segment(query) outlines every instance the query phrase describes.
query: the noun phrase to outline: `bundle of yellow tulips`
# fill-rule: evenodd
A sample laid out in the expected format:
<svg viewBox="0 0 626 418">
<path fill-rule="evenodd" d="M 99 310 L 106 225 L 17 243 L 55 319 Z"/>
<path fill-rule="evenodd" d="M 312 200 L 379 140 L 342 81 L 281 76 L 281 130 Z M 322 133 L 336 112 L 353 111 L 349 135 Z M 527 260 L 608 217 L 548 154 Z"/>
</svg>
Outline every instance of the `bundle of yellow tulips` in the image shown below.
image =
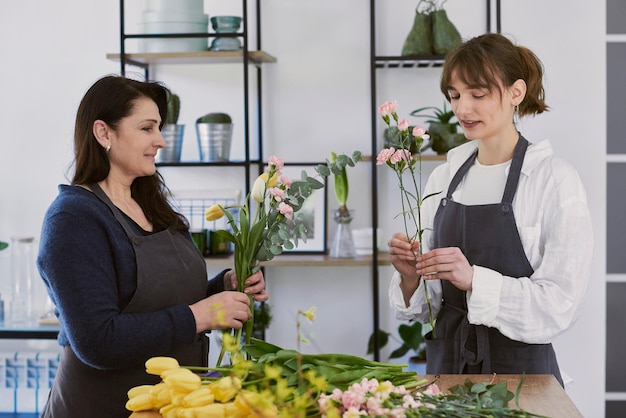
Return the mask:
<svg viewBox="0 0 626 418">
<path fill-rule="evenodd" d="M 162 382 L 155 385 L 147 385 L 137 386 L 129 390 L 126 408 L 131 411 L 158 411 L 164 418 L 223 417 L 253 417 L 266 418 L 278 416 L 277 407 L 270 402 L 265 402 L 265 398 L 257 392 L 242 390 L 242 384 L 241 379 L 235 376 L 225 376 L 204 385 L 201 377 L 188 368 L 180 367 L 175 359 L 167 357 L 153 357 L 146 362 L 146 369 L 148 373 L 161 376 Z"/>
</svg>

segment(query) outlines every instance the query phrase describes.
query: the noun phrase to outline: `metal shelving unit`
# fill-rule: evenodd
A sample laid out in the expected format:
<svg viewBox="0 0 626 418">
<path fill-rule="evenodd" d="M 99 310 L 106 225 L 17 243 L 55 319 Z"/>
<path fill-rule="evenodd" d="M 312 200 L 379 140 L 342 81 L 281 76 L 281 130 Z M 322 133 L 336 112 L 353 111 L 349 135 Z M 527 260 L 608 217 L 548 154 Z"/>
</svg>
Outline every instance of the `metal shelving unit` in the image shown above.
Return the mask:
<svg viewBox="0 0 626 418">
<path fill-rule="evenodd" d="M 143 69 L 145 80 L 150 79 L 150 66 L 170 64 L 241 64 L 243 70 L 244 142 L 245 157 L 243 161 L 211 162 L 201 162 L 197 161 L 173 163 L 159 163 L 158 166 L 187 167 L 212 166 L 240 166 L 244 168 L 245 174 L 245 193 L 249 191 L 251 186 L 252 166 L 258 166 L 254 175 L 262 173 L 263 155 L 262 70 L 263 64 L 275 63 L 277 59 L 269 53 L 261 50 L 261 0 L 256 0 L 254 5 L 256 22 L 256 50 L 249 49 L 248 16 L 248 0 L 242 0 L 242 30 L 236 33 L 213 33 L 209 32 L 191 33 L 133 34 L 125 32 L 125 0 L 119 0 L 120 18 L 120 53 L 107 53 L 107 59 L 120 62 L 120 74 L 125 75 L 127 66 L 134 66 Z M 241 50 L 233 51 L 203 51 L 159 53 L 127 53 L 126 48 L 126 41 L 132 39 L 175 38 L 204 38 L 234 37 L 243 39 Z M 255 97 L 257 108 L 258 157 L 253 159 L 250 154 L 251 145 L 250 138 L 250 102 L 251 98 L 250 77 L 250 67 L 254 67 L 256 78 L 256 88 Z"/>
</svg>

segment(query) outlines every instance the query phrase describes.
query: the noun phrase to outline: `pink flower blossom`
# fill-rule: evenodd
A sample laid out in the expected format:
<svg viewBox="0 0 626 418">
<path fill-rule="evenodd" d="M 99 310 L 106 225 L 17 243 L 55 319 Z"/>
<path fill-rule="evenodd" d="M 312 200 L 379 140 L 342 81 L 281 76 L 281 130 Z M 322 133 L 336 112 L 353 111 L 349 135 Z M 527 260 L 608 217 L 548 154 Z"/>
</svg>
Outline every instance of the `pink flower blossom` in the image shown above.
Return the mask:
<svg viewBox="0 0 626 418">
<path fill-rule="evenodd" d="M 434 396 L 442 393 L 440 389 L 437 384 L 434 383 L 430 385 L 422 392 L 425 394 Z"/>
<path fill-rule="evenodd" d="M 403 397 L 403 408 L 407 409 L 408 408 L 412 408 L 416 409 L 423 404 L 412 396 L 413 395 L 407 394 Z"/>
<path fill-rule="evenodd" d="M 376 159 L 377 159 L 377 165 L 381 165 L 386 163 L 391 157 L 395 152 L 395 148 L 391 147 L 390 148 L 386 148 L 380 151 Z"/>
<path fill-rule="evenodd" d="M 397 127 L 399 131 L 404 131 L 408 130 L 409 125 L 409 121 L 406 119 L 401 119 L 398 123 Z"/>
<path fill-rule="evenodd" d="M 273 155 L 269 158 L 269 161 L 268 165 L 271 166 L 273 166 L 272 165 L 276 167 L 276 170 L 280 172 L 283 169 L 284 165 L 284 161 L 281 159 Z"/>
<path fill-rule="evenodd" d="M 424 127 L 420 126 L 415 126 L 412 131 L 412 135 L 416 137 L 422 137 L 426 134 L 426 130 Z"/>
<path fill-rule="evenodd" d="M 281 175 L 280 178 L 280 183 L 284 185 L 288 188 L 291 187 L 292 183 L 292 181 L 289 177 L 285 175 Z"/>
<path fill-rule="evenodd" d="M 277 202 L 281 202 L 285 200 L 286 195 L 285 191 L 277 187 L 273 187 L 268 190 L 269 193 Z"/>
<path fill-rule="evenodd" d="M 397 101 L 388 101 L 379 106 L 379 112 L 382 116 L 386 116 L 386 115 L 395 113 L 397 109 Z"/>
<path fill-rule="evenodd" d="M 403 160 L 408 162 L 412 158 L 410 150 L 404 149 L 399 149 L 390 157 L 390 161 L 393 165 Z"/>
<path fill-rule="evenodd" d="M 293 215 L 293 208 L 287 204 L 283 202 L 280 202 L 278 206 L 278 211 L 288 219 L 292 219 Z"/>
<path fill-rule="evenodd" d="M 343 393 L 341 399 L 341 403 L 343 407 L 347 410 L 354 408 L 360 408 L 361 404 L 365 402 L 365 396 L 364 392 L 356 391 L 352 390 L 348 390 Z"/>
</svg>

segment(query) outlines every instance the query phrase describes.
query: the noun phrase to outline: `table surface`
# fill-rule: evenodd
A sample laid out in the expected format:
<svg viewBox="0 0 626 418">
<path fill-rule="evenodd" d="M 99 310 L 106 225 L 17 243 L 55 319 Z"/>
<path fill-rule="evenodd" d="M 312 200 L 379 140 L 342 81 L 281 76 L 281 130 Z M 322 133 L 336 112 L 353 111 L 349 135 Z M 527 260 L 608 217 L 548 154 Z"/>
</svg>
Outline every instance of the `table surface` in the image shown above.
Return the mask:
<svg viewBox="0 0 626 418">
<path fill-rule="evenodd" d="M 582 418 L 582 415 L 553 375 L 526 375 L 522 387 L 519 398 L 519 408 L 535 414 L 542 415 L 552 418 Z M 475 383 L 482 382 L 490 382 L 492 378 L 494 383 L 506 381 L 508 390 L 515 393 L 522 375 L 487 375 L 441 375 L 435 382 L 443 392 L 447 392 L 450 387 L 464 383 L 465 379 L 469 379 Z M 435 380 L 435 376 L 426 374 L 425 379 Z M 514 399 L 509 403 L 509 407 L 516 407 Z"/>
<path fill-rule="evenodd" d="M 552 418 L 582 418 L 582 415 L 555 378 L 551 375 L 526 375 L 522 387 L 519 398 L 519 408 L 540 415 Z M 498 383 L 506 380 L 508 390 L 515 393 L 521 377 L 520 375 L 441 375 L 437 377 L 433 375 L 419 375 L 431 381 L 435 381 L 439 387 L 444 393 L 448 393 L 448 389 L 458 384 L 463 384 L 465 379 L 469 379 L 475 383 L 484 382 Z M 161 417 L 159 413 L 145 412 L 131 414 L 130 418 L 150 418 Z M 515 399 L 509 403 L 509 407 L 516 408 Z"/>
</svg>

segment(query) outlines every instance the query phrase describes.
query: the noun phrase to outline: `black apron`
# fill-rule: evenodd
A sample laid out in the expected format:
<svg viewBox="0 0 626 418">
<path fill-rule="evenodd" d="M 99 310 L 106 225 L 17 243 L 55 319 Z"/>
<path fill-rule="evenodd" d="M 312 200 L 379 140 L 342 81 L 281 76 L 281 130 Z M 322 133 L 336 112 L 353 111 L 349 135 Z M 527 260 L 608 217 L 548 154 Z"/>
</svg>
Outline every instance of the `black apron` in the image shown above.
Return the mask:
<svg viewBox="0 0 626 418">
<path fill-rule="evenodd" d="M 114 205 L 97 184 L 90 184 L 90 188 L 101 200 L 109 206 L 126 233 L 134 248 L 137 267 L 137 288 L 129 304 L 121 309 L 121 314 L 152 312 L 178 304 L 192 304 L 206 296 L 208 284 L 205 261 L 193 242 L 185 238 L 181 232 L 167 230 L 144 236 L 135 233 L 124 216 Z M 155 384 L 160 381 L 160 377 L 147 374 L 143 362 L 135 367 L 115 370 L 97 370 L 83 363 L 69 345 L 63 347 L 59 366 L 43 417 L 65 418 L 78 417 L 103 418 L 128 417 L 131 413 L 124 408 L 128 399 L 127 392 L 130 388 L 143 384 Z M 181 365 L 208 366 L 208 341 L 206 335 L 200 334 L 193 343 L 173 348 L 170 352 L 159 354 L 176 358 Z"/>
<path fill-rule="evenodd" d="M 510 339 L 500 333 L 497 329 L 480 325 L 473 325 L 468 322 L 466 292 L 458 289 L 447 280 L 442 280 L 443 296 L 442 306 L 435 323 L 437 339 L 432 339 L 432 332 L 427 335 L 427 374 L 489 374 L 493 373 L 508 374 L 553 374 L 563 386 L 555 354 L 551 344 L 528 344 Z M 520 135 L 514 153 L 501 203 L 495 204 L 465 206 L 452 200 L 452 194 L 475 161 L 478 151 L 468 158 L 452 179 L 446 197 L 442 199 L 434 219 L 434 248 L 459 247 L 471 265 L 476 265 L 491 269 L 510 277 L 530 277 L 534 271 L 526 257 L 516 225 L 512 203 L 518 184 L 528 141 Z"/>
</svg>

